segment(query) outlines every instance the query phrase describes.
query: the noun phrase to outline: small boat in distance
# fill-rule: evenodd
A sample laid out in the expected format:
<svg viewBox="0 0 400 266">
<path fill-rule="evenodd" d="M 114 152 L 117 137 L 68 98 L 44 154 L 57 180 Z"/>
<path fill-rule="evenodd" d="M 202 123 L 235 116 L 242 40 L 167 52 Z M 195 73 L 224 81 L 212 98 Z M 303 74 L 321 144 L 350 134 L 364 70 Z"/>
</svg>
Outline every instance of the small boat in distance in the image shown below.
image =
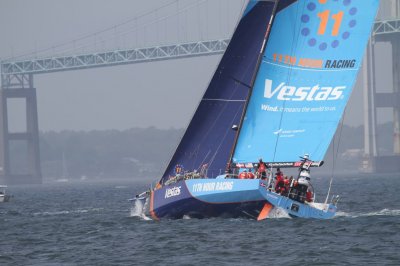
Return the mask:
<svg viewBox="0 0 400 266">
<path fill-rule="evenodd" d="M 340 121 L 354 85 L 379 4 L 379 0 L 348 1 L 318 0 L 268 0 L 260 1 L 250 0 L 221 61 L 161 179 L 155 186 L 135 197 L 135 206 L 142 206 L 144 213 L 148 213 L 153 219 L 193 217 L 197 218 L 220 217 L 247 217 L 259 220 L 265 219 L 273 209 L 278 209 L 293 217 L 331 219 L 336 213 L 338 196 L 330 197 L 329 192 L 324 201 L 316 202 L 315 194 L 311 181 L 311 167 L 320 167 Z M 283 168 L 299 171 L 287 179 L 282 173 Z"/>
<path fill-rule="evenodd" d="M 8 202 L 10 200 L 11 196 L 6 194 L 6 190 L 7 186 L 3 185 L 0 185 L 0 203 L 4 202 Z"/>
</svg>

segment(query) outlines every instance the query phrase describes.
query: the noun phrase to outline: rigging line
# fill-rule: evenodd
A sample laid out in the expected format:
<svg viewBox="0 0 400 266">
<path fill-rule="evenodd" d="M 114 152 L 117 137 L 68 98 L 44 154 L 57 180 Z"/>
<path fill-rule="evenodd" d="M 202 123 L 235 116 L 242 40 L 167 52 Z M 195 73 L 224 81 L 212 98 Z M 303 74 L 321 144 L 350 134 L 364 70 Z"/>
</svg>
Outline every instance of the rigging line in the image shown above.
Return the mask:
<svg viewBox="0 0 400 266">
<path fill-rule="evenodd" d="M 334 141 L 335 137 L 333 140 L 333 148 L 332 146 L 333 152 L 333 157 L 332 170 L 330 182 L 328 192 L 325 200 L 325 204 L 327 204 L 331 189 L 332 183 L 334 178 L 335 164 L 336 163 L 339 151 L 340 144 L 342 132 L 343 127 L 344 123 L 344 120 L 346 112 L 346 108 L 345 108 L 339 131 L 338 142 L 336 151 L 336 155 L 334 154 L 335 152 Z"/>
<path fill-rule="evenodd" d="M 211 152 L 211 150 L 209 150 L 205 156 L 204 157 L 204 158 L 197 169 L 198 171 L 204 164 L 204 163 Z M 194 169 L 194 166 L 193 167 Z"/>
</svg>

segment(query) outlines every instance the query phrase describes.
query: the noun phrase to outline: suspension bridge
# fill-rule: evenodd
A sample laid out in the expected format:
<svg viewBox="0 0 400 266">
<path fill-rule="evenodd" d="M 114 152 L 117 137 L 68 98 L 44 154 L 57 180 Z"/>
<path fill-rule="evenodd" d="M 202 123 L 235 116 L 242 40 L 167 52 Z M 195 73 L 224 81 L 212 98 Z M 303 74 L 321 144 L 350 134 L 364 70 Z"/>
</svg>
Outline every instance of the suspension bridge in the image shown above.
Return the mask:
<svg viewBox="0 0 400 266">
<path fill-rule="evenodd" d="M 213 12 L 216 18 L 211 18 L 210 0 L 194 0 L 192 1 L 172 1 L 156 9 L 104 29 L 55 46 L 25 53 L 1 61 L 0 120 L 0 177 L 7 183 L 40 183 L 42 179 L 39 148 L 39 132 L 36 93 L 34 85 L 34 76 L 39 74 L 132 64 L 222 54 L 228 46 L 230 34 L 233 30 L 247 1 L 221 0 Z M 365 136 L 363 170 L 368 171 L 381 170 L 382 160 L 398 162 L 400 158 L 400 70 L 399 61 L 393 63 L 393 93 L 380 93 L 377 89 L 375 63 L 375 44 L 379 42 L 389 42 L 392 46 L 393 58 L 400 58 L 400 0 L 393 0 L 389 2 L 392 12 L 391 19 L 375 21 L 371 41 L 368 46 L 363 68 L 364 90 L 364 112 Z M 378 108 L 393 108 L 394 134 L 393 156 L 380 156 L 377 147 L 377 112 Z M 21 98 L 26 100 L 26 132 L 9 132 L 7 100 L 13 98 Z M 12 141 L 23 141 L 27 143 L 28 171 L 23 174 L 15 174 L 11 166 L 10 145 Z M 114 49 L 105 49 L 108 39 L 124 38 L 128 36 L 134 39 L 127 39 L 124 43 L 133 43 L 137 46 Z M 96 52 L 78 52 L 93 47 L 98 47 L 100 42 L 104 48 Z M 167 39 L 163 40 L 159 39 L 162 32 Z M 166 28 L 175 29 L 166 34 Z M 211 21 L 220 26 L 211 25 Z M 227 36 L 221 37 L 223 31 Z M 156 43 L 168 43 L 160 45 Z"/>
</svg>

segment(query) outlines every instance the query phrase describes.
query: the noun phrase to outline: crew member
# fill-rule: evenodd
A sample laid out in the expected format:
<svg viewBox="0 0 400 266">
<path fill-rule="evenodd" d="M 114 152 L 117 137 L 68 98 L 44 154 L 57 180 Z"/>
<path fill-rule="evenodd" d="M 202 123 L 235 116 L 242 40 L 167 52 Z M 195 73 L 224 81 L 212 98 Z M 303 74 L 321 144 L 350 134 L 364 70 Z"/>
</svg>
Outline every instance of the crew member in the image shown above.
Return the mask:
<svg viewBox="0 0 400 266">
<path fill-rule="evenodd" d="M 298 184 L 297 188 L 298 192 L 297 196 L 297 200 L 303 203 L 307 200 L 307 192 L 311 186 L 310 181 L 310 175 L 309 171 L 305 170 L 302 170 L 300 173 L 298 180 Z"/>
<path fill-rule="evenodd" d="M 285 175 L 284 181 L 283 179 L 283 184 L 284 185 L 280 186 L 280 191 L 281 195 L 287 196 L 289 190 L 290 182 L 287 175 L 286 177 Z"/>
<path fill-rule="evenodd" d="M 238 178 L 241 179 L 246 179 L 247 177 L 247 172 L 248 171 L 244 170 L 239 174 Z"/>
<path fill-rule="evenodd" d="M 258 177 L 263 180 L 265 180 L 267 176 L 266 170 L 267 170 L 266 164 L 263 162 L 261 158 L 259 159 L 258 172 Z"/>
<path fill-rule="evenodd" d="M 312 202 L 313 200 L 313 193 L 309 188 L 306 193 L 306 201 L 308 202 Z"/>
<path fill-rule="evenodd" d="M 281 192 L 281 188 L 284 187 L 284 181 L 283 174 L 280 169 L 281 168 L 277 168 L 276 177 L 275 176 L 276 181 L 275 186 L 275 190 L 278 194 L 279 193 Z"/>
<path fill-rule="evenodd" d="M 250 179 L 254 179 L 255 177 L 256 176 L 252 173 L 251 169 L 247 174 L 247 178 Z"/>
</svg>

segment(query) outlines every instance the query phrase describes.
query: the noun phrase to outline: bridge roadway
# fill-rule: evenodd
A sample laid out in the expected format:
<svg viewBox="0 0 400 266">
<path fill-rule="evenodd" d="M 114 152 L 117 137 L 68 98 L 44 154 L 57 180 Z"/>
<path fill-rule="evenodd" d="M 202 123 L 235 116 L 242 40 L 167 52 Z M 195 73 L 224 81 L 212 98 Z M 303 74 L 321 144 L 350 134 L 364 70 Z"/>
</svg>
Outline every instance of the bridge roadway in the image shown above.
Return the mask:
<svg viewBox="0 0 400 266">
<path fill-rule="evenodd" d="M 32 74 L 47 73 L 59 71 L 76 70 L 78 69 L 129 64 L 180 58 L 219 54 L 223 53 L 226 49 L 229 43 L 229 39 L 220 40 L 202 41 L 189 43 L 151 47 L 149 48 L 143 48 L 111 51 L 87 54 L 36 59 L 1 63 L 1 75 Z"/>
</svg>

